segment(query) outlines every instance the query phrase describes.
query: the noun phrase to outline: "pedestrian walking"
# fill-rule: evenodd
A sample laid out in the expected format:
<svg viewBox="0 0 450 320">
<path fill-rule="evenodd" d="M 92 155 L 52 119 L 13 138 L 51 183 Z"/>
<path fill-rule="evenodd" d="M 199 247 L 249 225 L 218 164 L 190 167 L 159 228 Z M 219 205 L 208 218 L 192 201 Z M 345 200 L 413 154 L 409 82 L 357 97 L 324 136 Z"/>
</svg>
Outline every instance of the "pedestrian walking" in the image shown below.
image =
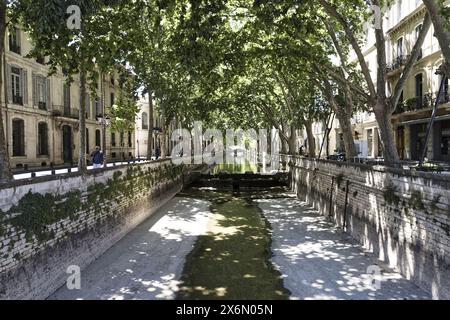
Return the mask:
<svg viewBox="0 0 450 320">
<path fill-rule="evenodd" d="M 102 168 L 104 161 L 104 157 L 103 152 L 102 152 L 100 147 L 98 145 L 95 149 L 95 150 L 91 155 L 93 164 L 93 168 L 96 169 Z"/>
</svg>

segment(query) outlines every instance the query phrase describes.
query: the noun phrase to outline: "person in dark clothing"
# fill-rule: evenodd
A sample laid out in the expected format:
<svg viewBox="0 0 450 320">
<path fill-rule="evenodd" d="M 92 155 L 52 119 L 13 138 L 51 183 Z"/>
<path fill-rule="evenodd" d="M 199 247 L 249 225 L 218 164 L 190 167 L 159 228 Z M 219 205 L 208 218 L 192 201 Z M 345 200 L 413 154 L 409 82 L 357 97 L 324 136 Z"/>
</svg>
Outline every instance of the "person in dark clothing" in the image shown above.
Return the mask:
<svg viewBox="0 0 450 320">
<path fill-rule="evenodd" d="M 160 149 L 158 146 L 155 151 L 155 155 L 157 160 L 159 159 L 161 152 L 160 153 Z"/>
<path fill-rule="evenodd" d="M 103 152 L 102 152 L 100 147 L 98 145 L 95 149 L 95 151 L 91 153 L 92 160 L 94 169 L 97 169 L 102 168 L 104 161 L 104 157 Z"/>
</svg>

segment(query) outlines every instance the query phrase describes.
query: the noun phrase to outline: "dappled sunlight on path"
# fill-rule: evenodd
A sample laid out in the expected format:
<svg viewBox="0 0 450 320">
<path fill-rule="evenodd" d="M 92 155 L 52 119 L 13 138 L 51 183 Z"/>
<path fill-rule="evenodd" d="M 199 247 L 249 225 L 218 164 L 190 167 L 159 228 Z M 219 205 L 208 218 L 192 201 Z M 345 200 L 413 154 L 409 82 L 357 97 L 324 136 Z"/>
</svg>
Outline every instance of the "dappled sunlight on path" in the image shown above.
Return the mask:
<svg viewBox="0 0 450 320">
<path fill-rule="evenodd" d="M 363 251 L 362 247 L 327 221 L 314 210 L 295 198 L 273 199 L 258 200 L 259 205 L 272 227 L 273 231 L 272 240 L 273 262 L 284 276 L 284 286 L 292 292 L 291 299 L 430 299 L 429 295 L 397 273 L 381 265 L 372 254 Z M 381 274 L 374 278 L 367 272 L 374 268 L 381 267 Z M 376 289 L 374 280 L 380 281 L 381 287 Z"/>
<path fill-rule="evenodd" d="M 191 250 L 198 236 L 205 233 L 209 218 L 209 203 L 203 200 L 180 198 L 175 198 L 131 232 L 110 249 L 97 260 L 81 272 L 81 290 L 69 290 L 64 286 L 49 298 L 52 299 L 107 299 L 114 300 L 137 299 L 174 299 L 177 291 L 185 257 Z"/>
</svg>

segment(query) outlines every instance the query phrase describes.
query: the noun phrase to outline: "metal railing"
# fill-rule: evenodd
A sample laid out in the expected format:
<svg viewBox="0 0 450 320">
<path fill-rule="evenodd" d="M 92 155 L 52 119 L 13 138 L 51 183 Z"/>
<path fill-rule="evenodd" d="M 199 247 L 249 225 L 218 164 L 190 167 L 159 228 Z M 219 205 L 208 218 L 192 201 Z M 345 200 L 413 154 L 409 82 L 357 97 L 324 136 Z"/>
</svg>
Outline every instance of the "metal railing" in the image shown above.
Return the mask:
<svg viewBox="0 0 450 320">
<path fill-rule="evenodd" d="M 406 112 L 417 111 L 423 109 L 431 108 L 435 103 L 437 99 L 439 92 L 430 93 L 426 94 L 421 97 L 417 97 L 406 100 L 398 104 L 396 110 L 394 114 L 398 114 Z M 447 91 L 442 93 L 440 98 L 439 105 L 445 104 L 450 102 L 450 92 Z"/>
<path fill-rule="evenodd" d="M 393 72 L 394 71 L 406 65 L 407 62 L 410 57 L 410 55 L 401 55 L 396 58 L 395 58 L 393 62 L 387 65 L 386 68 L 387 73 Z"/>
<path fill-rule="evenodd" d="M 79 109 L 75 108 L 65 107 L 66 106 L 53 105 L 52 110 L 52 115 L 56 117 L 65 117 L 74 119 L 78 119 L 79 117 Z"/>
</svg>

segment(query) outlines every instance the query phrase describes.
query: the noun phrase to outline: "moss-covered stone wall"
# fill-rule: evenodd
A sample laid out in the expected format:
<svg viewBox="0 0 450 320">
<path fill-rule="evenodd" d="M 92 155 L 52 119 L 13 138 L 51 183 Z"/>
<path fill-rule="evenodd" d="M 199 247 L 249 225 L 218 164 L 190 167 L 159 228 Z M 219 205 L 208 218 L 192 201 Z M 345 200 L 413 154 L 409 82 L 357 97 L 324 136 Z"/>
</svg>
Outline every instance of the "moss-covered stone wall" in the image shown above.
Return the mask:
<svg viewBox="0 0 450 320">
<path fill-rule="evenodd" d="M 44 298 L 60 285 L 66 276 L 65 271 L 69 265 L 78 265 L 82 267 L 94 259 L 173 196 L 182 188 L 184 180 L 189 174 L 190 169 L 185 166 L 176 166 L 167 161 L 129 166 L 103 171 L 93 172 L 85 177 L 73 175 L 36 183 L 0 188 L 0 298 L 6 299 L 17 298 Z"/>
</svg>

